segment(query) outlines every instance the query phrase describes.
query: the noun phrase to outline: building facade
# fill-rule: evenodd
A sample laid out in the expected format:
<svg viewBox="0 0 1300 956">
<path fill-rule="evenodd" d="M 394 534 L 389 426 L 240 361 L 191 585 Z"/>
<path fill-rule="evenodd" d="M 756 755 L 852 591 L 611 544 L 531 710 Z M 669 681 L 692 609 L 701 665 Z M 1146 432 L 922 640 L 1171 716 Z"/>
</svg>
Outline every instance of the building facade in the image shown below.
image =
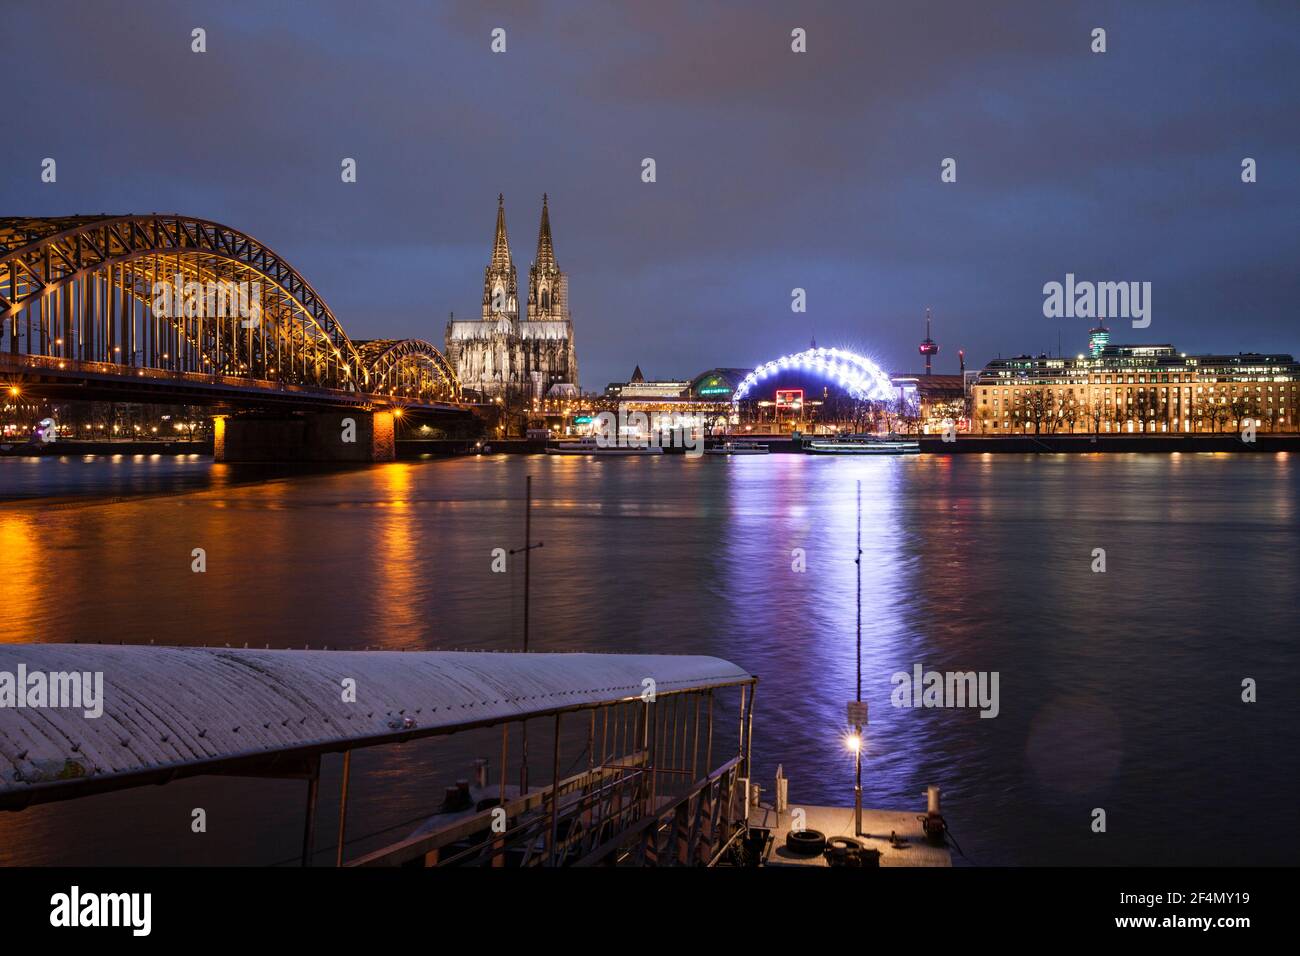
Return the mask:
<svg viewBox="0 0 1300 956">
<path fill-rule="evenodd" d="M 485 271 L 480 319 L 467 321 L 451 319 L 446 325 L 444 353 L 457 372 L 463 388 L 476 392 L 485 400 L 537 402 L 549 397 L 575 395 L 578 388 L 578 372 L 572 322 L 569 311 L 567 275 L 559 269 L 553 246 L 547 198 L 544 194 L 535 260 L 529 270 L 525 318 L 520 317 L 516 267 L 513 263 L 506 226 L 503 198 L 500 194 L 492 254 Z"/>
<path fill-rule="evenodd" d="M 972 431 L 983 434 L 1064 433 L 1176 433 L 1238 431 L 1250 420 L 1259 431 L 1296 432 L 1300 398 L 1300 365 L 1288 354 L 1185 355 L 1170 345 L 1110 345 L 1108 330 L 1101 327 L 1090 331 L 1090 353 L 1075 358 L 1022 356 L 988 363 L 971 385 Z"/>
<path fill-rule="evenodd" d="M 949 425 L 960 431 L 968 431 L 967 395 L 964 376 L 926 373 L 921 375 L 906 373 L 894 373 L 890 375 L 891 383 L 899 389 L 899 419 L 895 427 L 904 432 L 917 431 L 924 434 L 942 433 Z"/>
</svg>

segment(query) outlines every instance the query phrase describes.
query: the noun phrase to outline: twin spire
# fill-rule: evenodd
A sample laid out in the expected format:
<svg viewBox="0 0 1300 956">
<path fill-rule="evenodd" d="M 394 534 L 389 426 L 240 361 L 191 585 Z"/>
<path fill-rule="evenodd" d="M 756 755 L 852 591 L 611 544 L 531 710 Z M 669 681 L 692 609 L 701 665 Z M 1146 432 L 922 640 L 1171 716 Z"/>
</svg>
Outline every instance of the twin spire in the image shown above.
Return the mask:
<svg viewBox="0 0 1300 956">
<path fill-rule="evenodd" d="M 549 217 L 547 194 L 543 194 L 543 205 L 541 215 L 535 264 L 538 269 L 549 271 L 557 269 L 553 247 Z"/>
<path fill-rule="evenodd" d="M 553 246 L 548 206 L 548 196 L 544 193 L 535 263 L 538 268 L 545 270 L 553 270 L 557 268 Z M 499 193 L 495 235 L 491 265 L 493 269 L 510 269 L 512 262 L 505 220 L 503 194 Z"/>
<path fill-rule="evenodd" d="M 503 194 L 499 193 L 495 235 L 491 265 L 493 269 L 507 269 L 512 265 L 504 212 L 504 199 Z"/>
</svg>

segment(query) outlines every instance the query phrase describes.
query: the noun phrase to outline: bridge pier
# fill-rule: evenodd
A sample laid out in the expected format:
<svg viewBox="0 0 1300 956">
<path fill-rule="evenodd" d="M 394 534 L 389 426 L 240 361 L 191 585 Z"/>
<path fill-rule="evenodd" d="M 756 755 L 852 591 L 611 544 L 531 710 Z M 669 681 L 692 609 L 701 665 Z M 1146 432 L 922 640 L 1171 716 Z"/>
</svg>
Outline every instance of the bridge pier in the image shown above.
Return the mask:
<svg viewBox="0 0 1300 956">
<path fill-rule="evenodd" d="M 395 460 L 396 450 L 393 412 L 350 410 L 341 412 L 315 412 L 290 414 L 217 416 L 214 429 L 214 459 L 219 462 L 377 462 Z"/>
</svg>

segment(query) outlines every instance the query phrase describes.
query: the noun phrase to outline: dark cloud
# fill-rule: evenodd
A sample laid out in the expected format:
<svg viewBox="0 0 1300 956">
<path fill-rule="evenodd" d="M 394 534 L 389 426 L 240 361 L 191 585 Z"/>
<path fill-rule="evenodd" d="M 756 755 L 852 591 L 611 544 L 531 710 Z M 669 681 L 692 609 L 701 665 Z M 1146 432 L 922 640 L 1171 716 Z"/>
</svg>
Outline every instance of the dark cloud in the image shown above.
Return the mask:
<svg viewBox="0 0 1300 956">
<path fill-rule="evenodd" d="M 447 312 L 476 313 L 498 191 L 504 191 L 516 263 L 525 272 L 533 251 L 541 192 L 550 192 L 557 253 L 570 278 L 584 385 L 594 389 L 640 365 L 651 375 L 686 376 L 712 365 L 749 365 L 817 339 L 870 349 L 893 368 L 914 367 L 924 307 L 934 306 L 943 371 L 963 344 L 972 362 L 1025 350 L 1078 349 L 1085 323 L 1054 323 L 1041 317 L 1041 284 L 1064 276 L 1153 281 L 1154 324 L 1140 335 L 1192 350 L 1299 349 L 1296 211 L 1300 206 L 1300 9 L 1285 3 L 711 3 L 683 0 L 650 3 L 184 2 L 9 2 L 0 41 L 12 95 L 0 185 L 4 215 L 175 209 L 237 225 L 274 246 L 317 286 L 354 336 L 421 335 L 439 342 Z M 42 157 L 59 159 L 58 185 L 38 183 Z M 1239 183 L 1241 157 L 1259 160 L 1260 183 Z M 790 288 L 808 289 L 808 315 L 789 312 Z M 341 157 L 358 159 L 359 183 L 339 183 Z M 489 30 L 507 28 L 509 53 L 489 53 Z M 1088 52 L 1092 27 L 1107 28 L 1109 53 Z M 958 159 L 958 183 L 939 183 L 939 160 Z M 192 27 L 208 30 L 208 54 L 188 52 Z M 808 30 L 808 54 L 789 53 L 790 29 Z M 640 183 L 640 160 L 655 157 L 660 181 Z"/>
</svg>

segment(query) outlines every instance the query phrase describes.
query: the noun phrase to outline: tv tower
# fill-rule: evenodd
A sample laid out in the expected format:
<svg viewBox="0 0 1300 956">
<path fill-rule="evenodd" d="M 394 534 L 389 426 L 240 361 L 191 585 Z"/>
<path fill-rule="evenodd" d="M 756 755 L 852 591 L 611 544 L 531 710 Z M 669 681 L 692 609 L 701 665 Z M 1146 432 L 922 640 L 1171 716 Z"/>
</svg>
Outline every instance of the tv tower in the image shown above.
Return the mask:
<svg viewBox="0 0 1300 956">
<path fill-rule="evenodd" d="M 932 357 L 939 353 L 939 345 L 931 338 L 931 310 L 927 306 L 926 313 L 926 336 L 919 346 L 919 353 L 925 357 L 925 374 L 928 376 L 932 374 Z"/>
</svg>

